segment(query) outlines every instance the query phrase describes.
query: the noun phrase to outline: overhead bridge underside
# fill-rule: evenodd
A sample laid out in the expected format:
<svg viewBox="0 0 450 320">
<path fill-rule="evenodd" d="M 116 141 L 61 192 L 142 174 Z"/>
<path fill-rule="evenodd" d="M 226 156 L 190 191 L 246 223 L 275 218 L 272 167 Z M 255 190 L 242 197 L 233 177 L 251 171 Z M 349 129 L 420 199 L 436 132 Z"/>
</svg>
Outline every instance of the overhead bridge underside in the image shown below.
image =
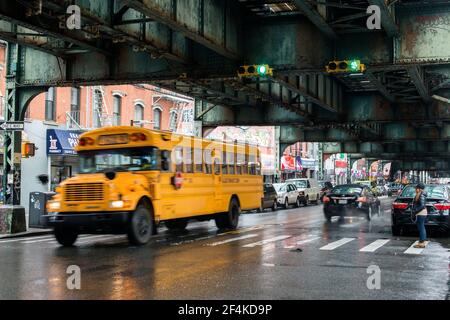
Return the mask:
<svg viewBox="0 0 450 320">
<path fill-rule="evenodd" d="M 50 86 L 67 86 L 97 84 L 150 83 L 197 98 L 196 117 L 205 128 L 223 125 L 281 125 L 281 142 L 283 146 L 299 141 L 326 142 L 325 152 L 344 152 L 359 156 L 404 161 L 404 167 L 449 169 L 447 160 L 450 153 L 450 1 L 393 1 L 371 0 L 345 1 L 318 1 L 296 0 L 288 1 L 152 0 L 86 0 L 80 1 L 48 0 L 0 1 L 0 38 L 16 45 L 9 52 L 8 87 L 11 93 L 7 102 L 10 119 L 21 120 L 30 99 Z M 336 59 L 358 59 L 366 65 L 366 72 L 328 75 L 323 69 L 327 62 Z M 239 78 L 236 71 L 240 65 L 266 63 L 275 71 L 271 77 Z M 369 30 L 366 25 L 368 5 L 379 5 L 381 12 L 381 30 Z M 74 3 L 80 8 L 80 28 L 69 23 L 76 12 L 67 9 Z"/>
</svg>

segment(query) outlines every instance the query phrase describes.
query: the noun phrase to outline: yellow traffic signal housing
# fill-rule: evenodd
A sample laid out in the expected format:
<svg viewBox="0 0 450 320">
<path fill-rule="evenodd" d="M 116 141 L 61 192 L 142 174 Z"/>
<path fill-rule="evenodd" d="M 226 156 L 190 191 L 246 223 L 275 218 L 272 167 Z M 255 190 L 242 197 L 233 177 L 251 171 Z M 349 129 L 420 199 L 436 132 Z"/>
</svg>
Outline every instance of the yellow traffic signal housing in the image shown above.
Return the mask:
<svg viewBox="0 0 450 320">
<path fill-rule="evenodd" d="M 22 158 L 27 158 L 35 156 L 35 154 L 36 148 L 34 143 L 26 142 L 22 142 L 22 149 L 21 147 Z"/>
<path fill-rule="evenodd" d="M 325 67 L 327 73 L 363 73 L 366 69 L 365 65 L 360 62 L 362 61 L 358 60 L 333 60 L 335 61 L 330 61 Z"/>
<path fill-rule="evenodd" d="M 238 75 L 240 78 L 245 77 L 258 77 L 273 76 L 273 69 L 269 67 L 270 66 L 266 64 L 262 64 L 260 65 L 248 65 L 240 66 L 238 69 Z"/>
</svg>

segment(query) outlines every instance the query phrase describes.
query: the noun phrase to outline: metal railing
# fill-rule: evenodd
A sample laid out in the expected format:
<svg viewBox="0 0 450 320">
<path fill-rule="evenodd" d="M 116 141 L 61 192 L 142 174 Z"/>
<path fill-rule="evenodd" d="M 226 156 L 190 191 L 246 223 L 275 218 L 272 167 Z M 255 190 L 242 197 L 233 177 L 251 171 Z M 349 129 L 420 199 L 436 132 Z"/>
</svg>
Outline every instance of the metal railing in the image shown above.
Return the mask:
<svg viewBox="0 0 450 320">
<path fill-rule="evenodd" d="M 80 123 L 80 111 L 67 111 L 66 114 L 66 126 L 68 129 L 72 129 L 76 128 L 79 129 L 83 129 L 83 128 Z"/>
</svg>

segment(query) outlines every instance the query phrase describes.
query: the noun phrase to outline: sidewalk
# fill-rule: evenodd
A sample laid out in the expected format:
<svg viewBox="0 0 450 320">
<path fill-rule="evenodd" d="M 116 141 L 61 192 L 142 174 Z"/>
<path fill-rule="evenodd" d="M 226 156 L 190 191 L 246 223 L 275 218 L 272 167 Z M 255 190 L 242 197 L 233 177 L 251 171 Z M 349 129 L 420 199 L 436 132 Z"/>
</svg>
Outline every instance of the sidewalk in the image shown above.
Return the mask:
<svg viewBox="0 0 450 320">
<path fill-rule="evenodd" d="M 0 234 L 0 239 L 11 238 L 27 237 L 32 236 L 37 236 L 50 234 L 52 233 L 52 229 L 43 229 L 33 228 L 29 228 L 26 232 L 11 234 Z"/>
</svg>

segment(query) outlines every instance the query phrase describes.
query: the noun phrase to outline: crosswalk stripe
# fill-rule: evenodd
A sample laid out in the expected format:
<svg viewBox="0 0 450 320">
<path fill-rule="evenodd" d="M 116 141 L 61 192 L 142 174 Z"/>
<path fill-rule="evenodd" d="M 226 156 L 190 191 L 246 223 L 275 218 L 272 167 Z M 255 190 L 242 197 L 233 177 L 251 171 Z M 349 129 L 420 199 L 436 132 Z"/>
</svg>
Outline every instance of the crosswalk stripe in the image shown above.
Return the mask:
<svg viewBox="0 0 450 320">
<path fill-rule="evenodd" d="M 307 243 L 314 241 L 318 239 L 320 239 L 320 237 L 316 236 L 312 236 L 312 237 L 302 240 L 298 241 L 297 244 L 298 245 L 304 244 Z"/>
<path fill-rule="evenodd" d="M 417 255 L 422 253 L 424 249 L 425 248 L 414 248 L 415 245 L 419 243 L 419 241 L 414 242 L 405 252 L 404 250 L 404 254 L 415 254 Z"/>
<path fill-rule="evenodd" d="M 283 236 L 279 236 L 271 238 L 256 242 L 245 245 L 243 247 L 251 248 L 257 246 L 262 246 L 268 243 L 269 243 L 286 239 L 291 237 L 291 235 L 281 235 Z"/>
<path fill-rule="evenodd" d="M 381 247 L 386 244 L 391 240 L 387 239 L 378 239 L 368 245 L 364 247 L 359 250 L 361 252 L 374 252 Z"/>
<path fill-rule="evenodd" d="M 23 241 L 31 240 L 36 239 L 41 239 L 46 238 L 48 239 L 53 238 L 53 235 L 45 235 L 47 236 L 31 237 L 21 238 L 17 238 L 13 239 L 0 241 L 0 243 L 7 243 Z"/>
<path fill-rule="evenodd" d="M 247 239 L 252 238 L 258 236 L 258 234 L 250 234 L 246 235 L 238 237 L 225 240 L 211 243 L 205 245 L 208 246 L 216 246 L 232 242 Z"/>
<path fill-rule="evenodd" d="M 354 240 L 356 239 L 354 238 L 343 238 L 337 241 L 332 242 L 320 248 L 320 250 L 329 250 L 327 251 L 333 250 L 337 248 Z"/>
<path fill-rule="evenodd" d="M 113 239 L 118 237 L 122 237 L 122 235 L 97 235 L 93 236 L 90 236 L 80 240 L 81 241 L 77 241 L 77 244 L 83 244 L 90 243 L 94 241 L 106 239 Z"/>
</svg>

